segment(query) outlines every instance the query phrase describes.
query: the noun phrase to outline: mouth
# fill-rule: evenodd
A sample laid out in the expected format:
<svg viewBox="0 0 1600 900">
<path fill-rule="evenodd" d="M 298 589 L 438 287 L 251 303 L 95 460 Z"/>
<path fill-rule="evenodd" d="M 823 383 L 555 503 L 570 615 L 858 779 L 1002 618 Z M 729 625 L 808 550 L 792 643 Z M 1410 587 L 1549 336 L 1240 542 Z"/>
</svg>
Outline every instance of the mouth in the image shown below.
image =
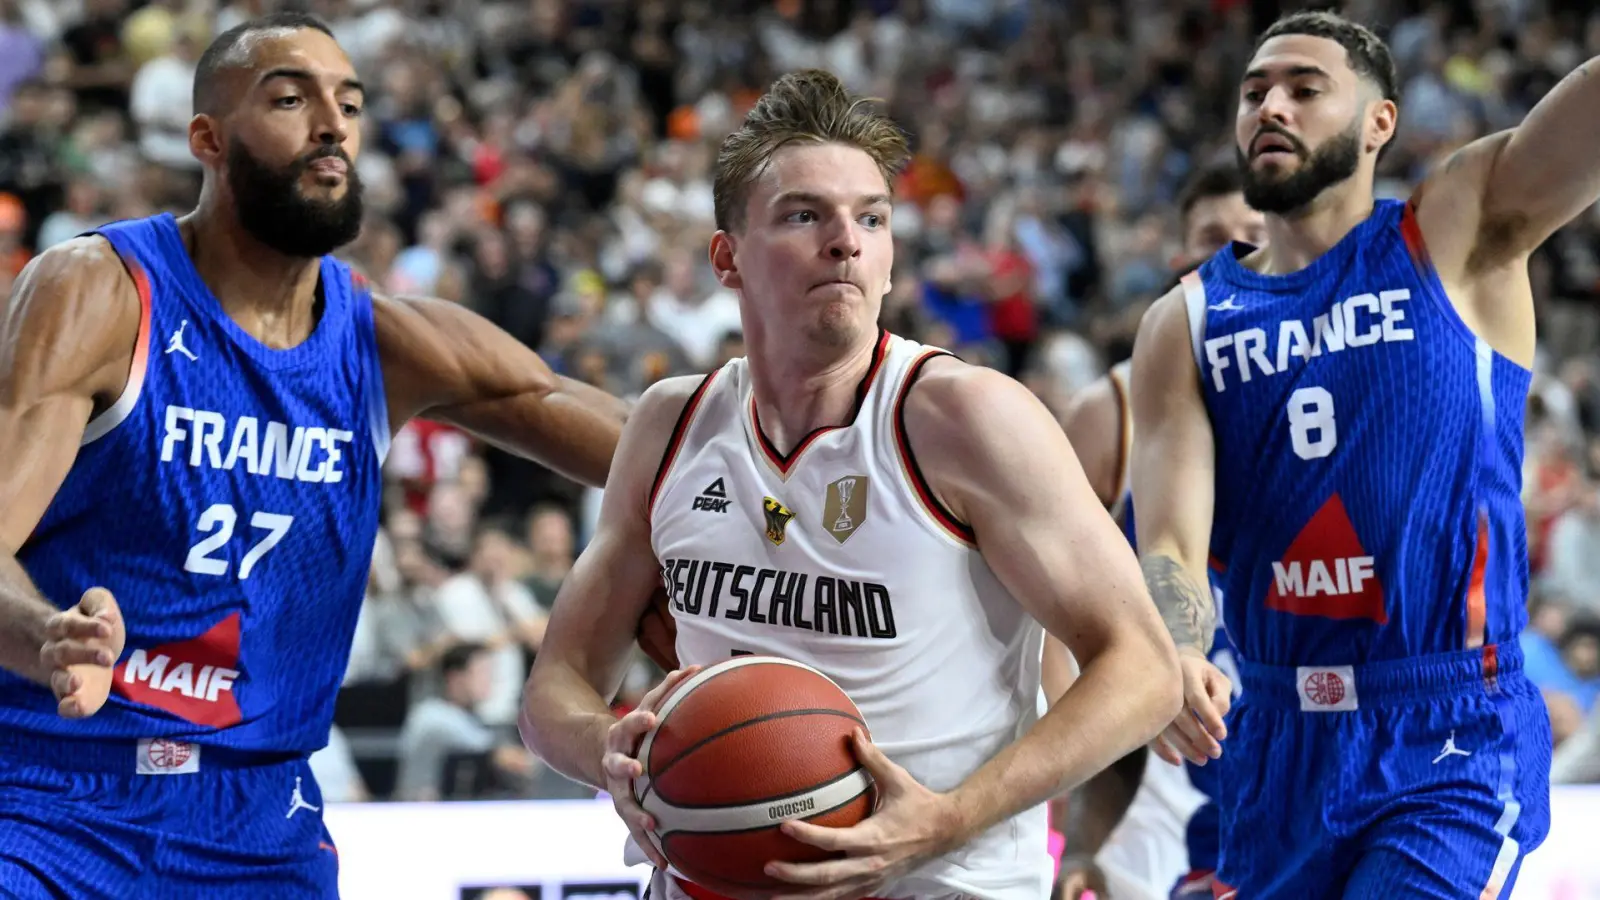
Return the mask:
<svg viewBox="0 0 1600 900">
<path fill-rule="evenodd" d="M 829 279 L 820 282 L 813 286 L 813 290 L 829 287 L 848 287 L 860 291 L 859 286 L 853 281 L 846 279 Z"/>
<path fill-rule="evenodd" d="M 320 176 L 327 177 L 342 178 L 348 174 L 348 164 L 341 158 L 329 156 L 314 160 L 307 166 L 308 170 Z"/>
<path fill-rule="evenodd" d="M 1252 157 L 1258 157 L 1279 155 L 1298 156 L 1298 151 L 1294 143 L 1285 136 L 1273 133 L 1267 133 L 1258 137 L 1252 147 Z"/>
</svg>

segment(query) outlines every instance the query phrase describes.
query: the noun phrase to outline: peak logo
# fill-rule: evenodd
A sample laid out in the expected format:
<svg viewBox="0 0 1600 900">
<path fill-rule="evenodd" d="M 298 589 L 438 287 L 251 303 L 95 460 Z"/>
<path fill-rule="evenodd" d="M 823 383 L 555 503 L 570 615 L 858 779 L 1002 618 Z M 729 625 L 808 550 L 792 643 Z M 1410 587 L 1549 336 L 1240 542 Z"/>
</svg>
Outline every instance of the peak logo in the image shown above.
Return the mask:
<svg viewBox="0 0 1600 900">
<path fill-rule="evenodd" d="M 1295 538 L 1281 560 L 1272 564 L 1274 582 L 1266 600 L 1267 608 L 1296 615 L 1313 615 L 1336 619 L 1369 619 L 1379 624 L 1387 622 L 1382 582 L 1374 570 L 1374 559 L 1362 547 L 1340 497 L 1336 493 L 1329 498 Z"/>
<path fill-rule="evenodd" d="M 233 689 L 239 676 L 240 614 L 234 613 L 214 625 L 199 637 L 148 649 L 136 649 L 114 670 L 113 689 L 130 701 L 158 708 L 198 725 L 221 728 L 236 724 L 243 719 Z"/>
</svg>

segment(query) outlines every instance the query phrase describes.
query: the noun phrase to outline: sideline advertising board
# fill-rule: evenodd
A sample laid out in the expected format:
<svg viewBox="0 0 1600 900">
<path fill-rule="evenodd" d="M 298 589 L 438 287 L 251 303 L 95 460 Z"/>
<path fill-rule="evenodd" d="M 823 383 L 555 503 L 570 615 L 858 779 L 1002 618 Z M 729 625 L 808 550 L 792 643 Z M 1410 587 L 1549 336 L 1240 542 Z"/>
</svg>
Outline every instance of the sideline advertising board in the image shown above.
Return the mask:
<svg viewBox="0 0 1600 900">
<path fill-rule="evenodd" d="M 325 819 L 339 849 L 341 895 L 348 900 L 386 900 L 400 896 L 412 900 L 639 900 L 649 873 L 648 866 L 628 867 L 622 864 L 622 850 L 627 834 L 608 801 L 592 801 L 330 804 Z M 1525 860 L 1512 900 L 1600 900 L 1600 856 L 1595 836 L 1600 834 L 1600 787 L 1559 787 L 1552 794 L 1552 829 L 1544 845 Z"/>
</svg>

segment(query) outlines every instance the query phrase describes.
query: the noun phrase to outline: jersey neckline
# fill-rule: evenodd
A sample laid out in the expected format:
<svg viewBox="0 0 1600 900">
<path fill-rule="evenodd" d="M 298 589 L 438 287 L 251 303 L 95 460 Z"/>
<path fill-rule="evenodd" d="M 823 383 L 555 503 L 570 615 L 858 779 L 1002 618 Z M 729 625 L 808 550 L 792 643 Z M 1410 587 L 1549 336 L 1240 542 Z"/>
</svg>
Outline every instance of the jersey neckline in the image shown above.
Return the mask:
<svg viewBox="0 0 1600 900">
<path fill-rule="evenodd" d="M 1305 267 L 1297 271 L 1278 275 L 1267 275 L 1245 267 L 1239 260 L 1241 247 L 1247 253 L 1256 249 L 1250 245 L 1235 241 L 1217 253 L 1213 258 L 1218 274 L 1234 285 L 1251 289 L 1273 292 L 1298 290 L 1316 281 L 1323 280 L 1346 270 L 1351 260 L 1372 235 L 1392 218 L 1393 207 L 1401 202 L 1375 198 L 1371 213 L 1348 232 L 1333 246 Z"/>
<path fill-rule="evenodd" d="M 293 347 L 278 349 L 264 344 L 229 316 L 195 267 L 175 218 L 170 212 L 156 216 L 157 227 L 173 261 L 170 270 L 191 298 L 199 313 L 207 316 L 228 334 L 235 344 L 263 368 L 281 370 L 301 366 L 323 355 L 348 317 L 349 294 L 353 286 L 347 282 L 343 284 L 339 267 L 331 264 L 331 257 L 323 256 L 319 262 L 319 276 L 323 302 L 323 311 L 308 337 Z"/>
<path fill-rule="evenodd" d="M 851 427 L 856 422 L 885 359 L 891 334 L 880 325 L 868 367 L 857 384 L 854 403 L 848 420 L 840 425 L 821 426 L 808 433 L 786 454 L 780 452 L 764 433 L 760 421 L 754 390 L 750 393 L 748 422 L 756 442 L 767 460 L 778 469 L 781 474 L 787 476 L 797 461 L 818 438 L 835 431 Z"/>
</svg>

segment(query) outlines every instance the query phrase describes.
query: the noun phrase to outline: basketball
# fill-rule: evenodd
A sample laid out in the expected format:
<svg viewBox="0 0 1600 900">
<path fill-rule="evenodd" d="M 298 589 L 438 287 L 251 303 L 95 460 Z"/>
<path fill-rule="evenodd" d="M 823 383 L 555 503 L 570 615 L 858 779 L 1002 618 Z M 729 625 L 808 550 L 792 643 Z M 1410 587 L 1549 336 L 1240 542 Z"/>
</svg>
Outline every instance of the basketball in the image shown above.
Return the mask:
<svg viewBox="0 0 1600 900">
<path fill-rule="evenodd" d="M 867 727 L 854 703 L 827 676 L 803 664 L 775 657 L 741 656 L 704 669 L 677 686 L 661 703 L 656 727 L 644 737 L 637 755 L 645 770 L 633 786 L 634 799 L 654 818 L 657 828 L 650 837 L 667 860 L 687 878 L 714 891 L 748 894 L 792 885 L 768 877 L 763 870 L 769 861 L 818 862 L 836 855 L 788 837 L 778 828 L 783 821 L 797 818 L 826 827 L 849 827 L 871 814 L 876 797 L 871 777 L 857 760 L 850 742 L 853 730 Z"/>
</svg>

